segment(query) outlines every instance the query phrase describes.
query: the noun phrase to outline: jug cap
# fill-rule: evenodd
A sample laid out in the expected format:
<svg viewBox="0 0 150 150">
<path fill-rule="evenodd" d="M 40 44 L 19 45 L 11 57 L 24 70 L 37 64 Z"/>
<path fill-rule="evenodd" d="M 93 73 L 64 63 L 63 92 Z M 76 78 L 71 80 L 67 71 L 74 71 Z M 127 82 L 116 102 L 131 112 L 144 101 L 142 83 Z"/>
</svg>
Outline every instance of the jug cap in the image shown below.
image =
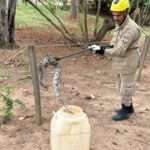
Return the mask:
<svg viewBox="0 0 150 150">
<path fill-rule="evenodd" d="M 74 105 L 66 105 L 66 106 L 61 108 L 60 111 L 63 112 L 74 114 L 78 114 L 83 112 L 82 108 L 78 106 Z"/>
</svg>

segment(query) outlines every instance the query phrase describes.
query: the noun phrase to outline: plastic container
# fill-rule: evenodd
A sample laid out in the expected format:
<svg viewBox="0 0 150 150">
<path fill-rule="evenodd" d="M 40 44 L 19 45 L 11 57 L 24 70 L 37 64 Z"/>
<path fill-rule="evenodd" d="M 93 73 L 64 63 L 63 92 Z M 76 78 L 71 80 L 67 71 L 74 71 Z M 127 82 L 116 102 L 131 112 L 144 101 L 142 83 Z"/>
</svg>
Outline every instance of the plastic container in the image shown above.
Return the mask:
<svg viewBox="0 0 150 150">
<path fill-rule="evenodd" d="M 69 111 L 68 111 L 63 107 L 56 112 L 52 118 L 51 123 L 51 150 L 89 150 L 90 146 L 90 127 L 87 115 L 86 115 L 80 107 L 72 105 L 67 106 L 67 107 Z"/>
</svg>

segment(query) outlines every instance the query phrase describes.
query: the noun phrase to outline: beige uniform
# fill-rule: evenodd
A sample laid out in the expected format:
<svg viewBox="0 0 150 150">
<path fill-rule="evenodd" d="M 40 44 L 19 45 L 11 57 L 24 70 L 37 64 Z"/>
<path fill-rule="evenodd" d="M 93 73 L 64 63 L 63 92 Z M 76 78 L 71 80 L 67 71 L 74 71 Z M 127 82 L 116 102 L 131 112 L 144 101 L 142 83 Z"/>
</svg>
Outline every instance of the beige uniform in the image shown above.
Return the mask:
<svg viewBox="0 0 150 150">
<path fill-rule="evenodd" d="M 117 79 L 118 82 L 119 92 L 122 97 L 122 103 L 126 105 L 130 105 L 132 97 L 135 93 L 135 74 L 138 67 L 139 63 L 140 60 L 138 50 L 139 52 L 139 47 L 140 29 L 139 27 L 128 15 L 125 20 L 121 26 L 116 26 L 111 43 L 113 46 L 114 44 L 114 48 L 105 50 L 105 55 L 111 57 L 112 57 L 112 68 L 118 80 Z"/>
</svg>

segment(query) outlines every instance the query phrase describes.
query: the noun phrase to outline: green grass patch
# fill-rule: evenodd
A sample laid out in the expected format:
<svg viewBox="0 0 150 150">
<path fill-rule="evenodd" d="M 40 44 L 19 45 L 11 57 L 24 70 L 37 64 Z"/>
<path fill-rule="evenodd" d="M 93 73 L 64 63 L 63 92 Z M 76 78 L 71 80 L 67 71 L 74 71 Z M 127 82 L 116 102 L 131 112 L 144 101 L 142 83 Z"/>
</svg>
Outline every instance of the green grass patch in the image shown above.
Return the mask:
<svg viewBox="0 0 150 150">
<path fill-rule="evenodd" d="M 16 13 L 16 23 L 17 27 L 28 26 L 42 26 L 46 24 L 47 25 L 48 23 L 45 18 L 40 15 L 34 8 L 33 10 L 33 7 L 29 5 L 20 4 L 17 6 Z"/>
<path fill-rule="evenodd" d="M 17 5 L 16 14 L 16 23 L 17 27 L 32 26 L 32 27 L 34 26 L 38 26 L 42 27 L 46 25 L 46 26 L 51 24 L 35 9 L 29 4 L 26 5 L 21 3 Z M 69 15 L 69 11 L 65 11 L 58 9 L 56 11 L 56 15 L 57 13 L 59 17 L 60 15 L 61 20 L 63 21 L 66 16 Z M 43 7 L 45 6 L 38 5 L 39 8 L 50 18 L 56 23 L 57 23 L 56 19 L 52 16 L 50 12 Z M 66 21 L 65 19 L 65 23 L 67 23 Z"/>
<path fill-rule="evenodd" d="M 21 3 L 17 5 L 16 14 L 16 23 L 17 27 L 21 27 L 28 26 L 32 27 L 37 26 L 41 27 L 50 25 L 50 23 L 35 9 L 29 4 L 26 5 Z M 58 8 L 56 11 L 57 16 L 59 16 L 59 17 L 62 21 L 67 27 L 71 27 L 75 28 L 78 27 L 78 20 L 71 22 L 73 21 L 68 19 L 70 15 L 70 10 L 65 11 Z M 49 11 L 44 8 L 44 6 L 38 5 L 39 8 L 50 18 L 57 24 L 58 24 L 55 18 L 51 15 Z M 95 18 L 95 16 L 93 15 L 88 15 L 88 20 L 94 22 Z M 89 27 L 91 32 L 92 29 L 91 26 L 91 22 Z M 103 19 L 103 17 L 100 21 L 100 25 Z"/>
</svg>

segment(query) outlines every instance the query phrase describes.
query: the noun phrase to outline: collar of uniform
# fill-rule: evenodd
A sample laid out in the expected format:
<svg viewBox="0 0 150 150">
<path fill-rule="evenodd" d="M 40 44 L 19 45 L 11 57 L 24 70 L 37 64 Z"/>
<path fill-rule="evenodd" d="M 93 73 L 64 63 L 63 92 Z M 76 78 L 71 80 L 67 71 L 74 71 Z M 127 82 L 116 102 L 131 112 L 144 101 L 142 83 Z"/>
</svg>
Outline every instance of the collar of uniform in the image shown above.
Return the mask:
<svg viewBox="0 0 150 150">
<path fill-rule="evenodd" d="M 116 31 L 121 29 L 124 28 L 124 27 L 127 23 L 129 19 L 129 15 L 127 15 L 126 19 L 124 21 L 120 26 L 117 24 L 116 25 L 115 31 L 116 29 Z"/>
</svg>

